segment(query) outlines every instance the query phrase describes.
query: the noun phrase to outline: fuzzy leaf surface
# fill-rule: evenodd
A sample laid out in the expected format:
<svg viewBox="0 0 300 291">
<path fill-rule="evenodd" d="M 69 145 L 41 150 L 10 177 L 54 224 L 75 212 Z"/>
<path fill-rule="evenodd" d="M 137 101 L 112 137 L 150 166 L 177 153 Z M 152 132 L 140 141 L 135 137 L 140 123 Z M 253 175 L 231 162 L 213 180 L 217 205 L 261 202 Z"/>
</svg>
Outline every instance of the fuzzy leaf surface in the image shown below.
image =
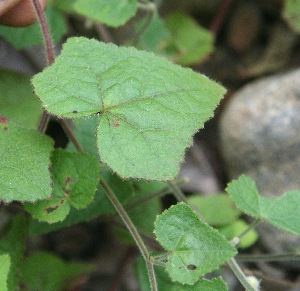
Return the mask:
<svg viewBox="0 0 300 291">
<path fill-rule="evenodd" d="M 167 180 L 174 179 L 178 173 L 180 163 L 183 159 L 185 148 L 191 145 L 192 136 L 203 126 L 204 122 L 212 116 L 215 108 L 225 92 L 224 88 L 205 77 L 188 69 L 172 64 L 164 59 L 145 52 L 104 43 L 80 37 L 69 39 L 65 45 L 61 55 L 57 58 L 54 64 L 41 73 L 36 75 L 32 81 L 37 95 L 42 101 L 44 108 L 54 115 L 75 118 L 100 113 L 100 119 L 97 136 L 97 141 L 100 159 L 123 178 L 141 178 L 149 180 Z"/>
<path fill-rule="evenodd" d="M 71 206 L 77 209 L 82 209 L 92 202 L 98 184 L 99 176 L 98 162 L 96 157 L 88 154 L 70 153 L 60 149 L 53 152 L 52 160 L 53 193 L 51 200 L 45 200 L 39 201 L 33 204 L 27 203 L 25 205 L 26 210 L 35 218 L 42 221 L 46 221 L 50 223 L 61 221 L 67 216 L 70 210 Z"/>
<path fill-rule="evenodd" d="M 53 143 L 52 139 L 35 131 L 35 130 L 23 128 L 17 125 L 0 115 L 0 200 L 7 202 L 16 201 L 34 201 L 50 197 L 52 190 L 50 185 L 51 181 L 49 168 L 50 164 L 50 155 L 53 147 Z"/>
<path fill-rule="evenodd" d="M 122 25 L 126 23 L 130 18 L 134 16 L 137 10 L 137 0 L 88 0 L 90 1 L 82 0 L 77 0 L 73 7 L 76 12 L 85 16 L 113 27 L 117 27 Z"/>
<path fill-rule="evenodd" d="M 250 177 L 243 175 L 229 183 L 226 190 L 238 207 L 239 208 L 246 213 L 257 218 L 263 219 L 268 221 L 278 228 L 285 230 L 300 237 L 300 219 L 299 215 L 300 211 L 300 191 L 290 191 L 276 198 L 268 198 L 260 196 L 255 183 Z"/>
<path fill-rule="evenodd" d="M 166 266 L 166 269 L 173 281 L 179 282 L 183 284 L 193 284 L 203 275 L 211 271 L 216 269 L 223 263 L 235 255 L 236 249 L 221 235 L 214 229 L 200 221 L 190 207 L 183 203 L 179 203 L 167 210 L 161 215 L 157 217 L 155 224 L 155 232 L 157 239 L 164 248 L 170 252 Z"/>
</svg>

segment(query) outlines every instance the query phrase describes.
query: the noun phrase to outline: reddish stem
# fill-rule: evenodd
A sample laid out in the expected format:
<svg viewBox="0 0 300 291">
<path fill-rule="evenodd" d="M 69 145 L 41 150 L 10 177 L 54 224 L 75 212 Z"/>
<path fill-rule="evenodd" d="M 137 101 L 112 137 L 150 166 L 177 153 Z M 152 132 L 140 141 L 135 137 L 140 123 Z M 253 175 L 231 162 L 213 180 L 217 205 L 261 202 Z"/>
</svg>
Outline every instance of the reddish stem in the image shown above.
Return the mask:
<svg viewBox="0 0 300 291">
<path fill-rule="evenodd" d="M 54 61 L 55 57 L 52 43 L 48 27 L 47 22 L 44 15 L 43 10 L 38 0 L 32 0 L 33 5 L 37 15 L 38 21 L 40 25 L 45 46 L 45 49 L 47 57 L 48 65 L 51 65 Z"/>
<path fill-rule="evenodd" d="M 214 33 L 217 33 L 228 11 L 232 2 L 232 0 L 226 0 L 222 1 L 216 14 L 210 26 L 210 31 Z"/>
</svg>

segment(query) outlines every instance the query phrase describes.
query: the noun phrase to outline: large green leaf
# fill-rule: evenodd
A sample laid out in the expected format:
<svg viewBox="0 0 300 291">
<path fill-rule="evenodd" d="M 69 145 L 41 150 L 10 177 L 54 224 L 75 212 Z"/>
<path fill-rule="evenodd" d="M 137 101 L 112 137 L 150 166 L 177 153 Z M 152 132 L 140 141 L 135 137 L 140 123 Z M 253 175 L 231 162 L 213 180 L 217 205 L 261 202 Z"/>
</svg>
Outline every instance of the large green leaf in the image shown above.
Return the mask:
<svg viewBox="0 0 300 291">
<path fill-rule="evenodd" d="M 0 114 L 4 116 L 13 121 L 18 123 L 24 127 L 34 128 L 38 128 L 38 122 L 41 115 L 41 104 L 32 91 L 32 87 L 30 83 L 30 78 L 22 74 L 17 73 L 3 70 L 0 70 Z"/>
<path fill-rule="evenodd" d="M 192 286 L 188 285 L 184 285 L 177 282 L 172 282 L 166 271 L 161 267 L 155 265 L 155 272 L 158 289 L 164 291 L 164 290 L 173 291 L 227 291 L 228 289 L 225 283 L 221 277 L 215 278 L 211 280 L 207 280 L 203 279 L 199 280 Z M 151 291 L 150 287 L 148 274 L 145 263 L 144 259 L 140 257 L 137 263 L 137 274 L 140 286 L 140 291 Z"/>
<path fill-rule="evenodd" d="M 117 27 L 122 25 L 126 23 L 130 18 L 134 16 L 137 10 L 137 0 L 88 0 L 90 1 L 82 0 L 77 0 L 73 6 L 74 10 L 78 13 L 86 16 L 90 18 L 101 22 L 110 26 Z"/>
<path fill-rule="evenodd" d="M 164 248 L 170 252 L 168 256 L 168 261 L 166 265 L 166 269 L 173 281 L 177 281 L 183 284 L 193 284 L 197 281 L 199 277 L 211 271 L 216 269 L 223 263 L 235 255 L 236 249 L 216 230 L 200 221 L 190 207 L 183 203 L 180 203 L 167 210 L 161 215 L 157 219 L 155 223 L 155 232 L 157 239 Z"/>
<path fill-rule="evenodd" d="M 290 191 L 277 198 L 268 198 L 260 196 L 255 183 L 250 177 L 243 175 L 229 183 L 226 190 L 236 204 L 241 210 L 250 215 L 257 218 L 264 219 L 268 221 L 277 227 L 299 236 L 300 236 L 300 191 Z"/>
<path fill-rule="evenodd" d="M 31 25 L 26 27 L 12 27 L 4 26 L 0 25 L 0 35 L 18 49 L 22 49 L 31 46 L 42 44 L 43 40 L 38 22 Z M 52 39 L 55 43 L 59 41 L 64 34 L 65 34 L 67 30 L 65 22 L 62 14 L 58 11 L 49 7 L 46 10 L 45 14 L 49 27 L 51 34 Z"/>
<path fill-rule="evenodd" d="M 50 185 L 51 181 L 49 168 L 50 164 L 50 156 L 53 146 L 53 141 L 48 137 L 39 133 L 35 130 L 23 128 L 9 121 L 0 115 L 0 199 L 6 202 L 10 202 L 14 200 L 25 201 L 35 201 L 39 199 L 44 199 L 50 197 L 52 190 Z"/>
<path fill-rule="evenodd" d="M 99 169 L 98 162 L 96 157 L 88 154 L 70 153 L 61 149 L 54 152 L 52 158 L 53 195 L 51 200 L 46 200 L 35 202 L 34 204 L 28 203 L 25 204 L 26 210 L 31 213 L 34 218 L 51 223 L 63 220 L 68 215 L 71 206 L 77 209 L 82 209 L 92 202 L 97 186 L 99 178 Z"/>
<path fill-rule="evenodd" d="M 72 279 L 80 274 L 90 272 L 92 268 L 88 264 L 74 263 L 66 263 L 59 258 L 51 254 L 43 252 L 36 252 L 25 259 L 21 266 L 21 281 L 23 286 L 26 286 L 26 290 L 34 290 L 53 291 L 69 289 L 67 286 L 68 280 Z"/>
<path fill-rule="evenodd" d="M 62 52 L 53 65 L 34 77 L 32 81 L 37 95 L 42 101 L 44 108 L 54 115 L 74 118 L 100 113 L 100 122 L 97 135 L 99 154 L 102 162 L 106 163 L 121 176 L 127 178 L 141 178 L 151 180 L 163 180 L 174 179 L 178 172 L 186 147 L 190 146 L 192 137 L 203 125 L 205 121 L 213 115 L 213 111 L 225 92 L 224 88 L 204 76 L 172 64 L 164 59 L 132 48 L 123 48 L 110 44 L 106 44 L 80 37 L 69 39 Z"/>
</svg>

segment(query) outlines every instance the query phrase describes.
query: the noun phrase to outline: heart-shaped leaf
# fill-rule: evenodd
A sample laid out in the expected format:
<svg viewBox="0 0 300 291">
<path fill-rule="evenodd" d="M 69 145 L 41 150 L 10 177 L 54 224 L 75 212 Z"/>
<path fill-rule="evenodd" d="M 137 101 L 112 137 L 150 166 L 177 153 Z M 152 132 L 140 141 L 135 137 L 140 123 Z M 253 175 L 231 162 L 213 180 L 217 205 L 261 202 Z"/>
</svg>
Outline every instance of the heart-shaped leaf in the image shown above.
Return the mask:
<svg viewBox="0 0 300 291">
<path fill-rule="evenodd" d="M 97 140 L 100 158 L 122 177 L 129 178 L 143 178 L 149 180 L 167 180 L 174 179 L 178 172 L 186 147 L 190 146 L 192 137 L 203 125 L 205 121 L 213 115 L 213 111 L 225 92 L 224 88 L 205 77 L 188 69 L 175 65 L 160 57 L 131 48 L 123 48 L 110 44 L 106 44 L 80 37 L 69 39 L 62 52 L 53 65 L 34 77 L 32 81 L 37 95 L 42 101 L 44 108 L 54 115 L 74 118 L 100 113 L 100 120 L 97 136 Z"/>
</svg>

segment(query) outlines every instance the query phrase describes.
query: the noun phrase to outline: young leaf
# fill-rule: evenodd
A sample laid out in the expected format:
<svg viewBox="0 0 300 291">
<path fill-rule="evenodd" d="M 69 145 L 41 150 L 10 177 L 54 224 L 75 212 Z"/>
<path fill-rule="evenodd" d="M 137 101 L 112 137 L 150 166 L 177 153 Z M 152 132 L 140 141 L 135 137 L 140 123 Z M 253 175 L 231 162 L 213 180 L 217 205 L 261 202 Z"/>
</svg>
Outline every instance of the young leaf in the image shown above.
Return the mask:
<svg viewBox="0 0 300 291">
<path fill-rule="evenodd" d="M 10 202 L 15 200 L 22 201 L 35 201 L 39 199 L 45 199 L 51 196 L 51 189 L 50 185 L 51 181 L 49 169 L 50 163 L 50 156 L 53 146 L 53 141 L 48 137 L 39 133 L 35 130 L 23 128 L 17 125 L 0 115 L 0 199 L 6 202 Z"/>
<path fill-rule="evenodd" d="M 266 198 L 259 195 L 255 182 L 248 176 L 243 175 L 229 183 L 226 190 L 236 204 L 241 210 L 250 215 L 261 219 L 265 219 L 277 227 L 299 236 L 300 236 L 300 218 L 298 214 L 300 213 L 300 191 L 291 191 L 277 198 Z"/>
<path fill-rule="evenodd" d="M 217 268 L 231 257 L 235 255 L 236 249 L 221 235 L 214 229 L 200 221 L 190 207 L 183 203 L 180 203 L 167 210 L 161 215 L 157 217 L 155 224 L 155 232 L 157 239 L 164 248 L 170 252 L 166 266 L 167 271 L 171 277 L 173 281 L 177 281 L 183 284 L 193 284 L 203 275 Z"/>
<path fill-rule="evenodd" d="M 46 253 L 42 252 L 36 252 L 25 259 L 21 266 L 21 283 L 26 286 L 25 290 L 34 290 L 53 291 L 69 289 L 67 286 L 68 281 L 83 273 L 91 272 L 91 266 L 86 264 L 74 263 L 66 263 L 59 258 L 51 254 Z"/>
<path fill-rule="evenodd" d="M 120 26 L 124 24 L 132 17 L 136 14 L 137 8 L 137 0 L 88 0 L 90 1 L 82 0 L 77 0 L 73 6 L 74 10 L 78 13 L 86 16 L 97 21 L 101 22 L 110 26 L 116 27 Z"/>
<path fill-rule="evenodd" d="M 213 37 L 212 33 L 197 24 L 197 22 L 187 15 L 180 13 L 174 13 L 166 19 L 166 26 L 169 30 L 172 37 L 170 40 L 169 46 L 174 46 L 175 50 L 170 56 L 174 61 L 180 64 L 185 65 L 190 65 L 195 63 L 203 57 L 212 51 L 213 47 Z"/>
<path fill-rule="evenodd" d="M 28 47 L 41 44 L 43 43 L 43 40 L 38 22 L 31 25 L 26 27 L 16 27 L 0 26 L 0 35 L 6 40 L 11 43 L 14 47 L 18 49 L 22 49 Z M 45 15 L 51 32 L 51 36 L 54 43 L 58 42 L 65 33 L 66 33 L 67 29 L 63 15 L 58 11 L 49 7 L 46 10 Z"/>
<path fill-rule="evenodd" d="M 232 200 L 236 203 L 237 207 L 246 213 L 254 217 L 260 218 L 260 199 L 258 190 L 254 181 L 250 178 L 244 175 L 242 175 L 236 180 L 231 181 L 227 186 L 226 191 L 230 196 Z"/>
<path fill-rule="evenodd" d="M 80 37 L 68 39 L 61 54 L 56 60 L 54 64 L 35 76 L 32 81 L 37 95 L 42 101 L 46 110 L 55 115 L 73 118 L 87 116 L 97 113 L 101 113 L 97 136 L 98 149 L 101 161 L 106 164 L 124 178 L 141 178 L 149 180 L 172 180 L 178 173 L 180 164 L 186 147 L 190 146 L 192 137 L 211 115 L 225 92 L 224 88 L 204 76 L 172 64 L 162 58 L 131 48 L 123 48 Z"/>
<path fill-rule="evenodd" d="M 5 236 L 0 240 L 0 254 L 8 254 L 10 258 L 10 266 L 8 276 L 6 281 L 7 283 L 7 289 L 0 289 L 1 290 L 18 290 L 18 275 L 20 263 L 23 256 L 25 244 L 25 234 L 27 230 L 27 225 L 25 219 L 21 216 L 15 216 L 9 223 L 8 227 L 7 227 L 5 232 L 1 234 Z M 2 272 L 0 272 L 1 277 Z"/>
<path fill-rule="evenodd" d="M 227 291 L 228 289 L 225 283 L 221 277 L 215 278 L 211 280 L 204 280 L 206 279 L 199 280 L 192 286 L 188 285 L 184 285 L 177 282 L 172 282 L 166 271 L 161 267 L 155 265 L 155 272 L 158 288 L 158 290 L 179 291 Z M 140 286 L 142 291 L 150 291 L 149 279 L 145 262 L 140 256 L 137 263 L 137 273 Z"/>
<path fill-rule="evenodd" d="M 190 204 L 197 208 L 207 223 L 212 226 L 222 226 L 230 224 L 237 220 L 241 213 L 235 206 L 233 202 L 228 195 L 222 194 L 215 194 L 217 195 L 206 196 L 194 195 L 187 197 Z"/>
<path fill-rule="evenodd" d="M 8 290 L 7 286 L 8 276 L 10 268 L 11 262 L 9 254 L 5 253 L 3 254 L 2 255 L 0 250 L 0 252 L 0 290 Z"/>
<path fill-rule="evenodd" d="M 52 160 L 52 176 L 54 184 L 53 187 L 53 196 L 51 200 L 47 200 L 39 201 L 33 204 L 25 203 L 25 208 L 34 218 L 51 223 L 64 220 L 70 210 L 70 205 L 77 209 L 85 208 L 88 204 L 92 202 L 97 187 L 99 176 L 99 169 L 98 162 L 96 157 L 88 154 L 70 153 L 63 150 L 57 150 L 53 153 Z"/>
<path fill-rule="evenodd" d="M 22 74 L 17 73 L 4 70 L 0 70 L 0 114 L 17 123 L 24 127 L 33 128 L 37 128 L 38 124 L 41 114 L 41 104 L 32 91 L 32 87 L 30 83 L 30 78 Z"/>
</svg>

